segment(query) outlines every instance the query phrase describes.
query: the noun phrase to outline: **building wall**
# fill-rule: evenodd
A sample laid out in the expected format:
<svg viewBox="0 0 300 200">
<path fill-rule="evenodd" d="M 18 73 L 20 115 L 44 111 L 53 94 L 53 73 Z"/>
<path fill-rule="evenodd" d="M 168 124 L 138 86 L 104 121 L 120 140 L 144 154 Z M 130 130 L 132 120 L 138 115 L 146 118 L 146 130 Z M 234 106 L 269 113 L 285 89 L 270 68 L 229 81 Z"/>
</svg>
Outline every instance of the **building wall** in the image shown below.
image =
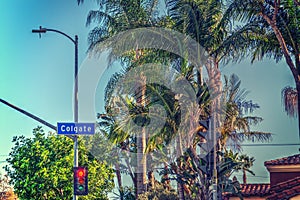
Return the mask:
<svg viewBox="0 0 300 200">
<path fill-rule="evenodd" d="M 250 197 L 243 197 L 244 200 L 266 200 L 266 197 L 263 197 L 254 196 Z M 292 200 L 300 200 L 300 195 L 296 195 L 298 196 L 295 196 L 289 199 Z M 238 197 L 230 197 L 229 200 L 240 200 L 240 198 Z"/>
<path fill-rule="evenodd" d="M 300 200 L 300 195 L 297 195 L 297 196 L 290 198 L 290 200 Z"/>
<path fill-rule="evenodd" d="M 243 197 L 244 200 L 266 200 L 266 198 L 262 197 L 254 196 L 250 196 L 252 197 Z M 230 197 L 229 200 L 240 200 L 240 198 L 238 197 Z M 298 200 L 300 199 L 296 199 L 294 200 Z"/>
<path fill-rule="evenodd" d="M 270 175 L 270 182 L 271 186 L 272 186 L 281 182 L 287 181 L 296 178 L 294 177 L 300 176 L 300 172 L 271 172 Z"/>
</svg>

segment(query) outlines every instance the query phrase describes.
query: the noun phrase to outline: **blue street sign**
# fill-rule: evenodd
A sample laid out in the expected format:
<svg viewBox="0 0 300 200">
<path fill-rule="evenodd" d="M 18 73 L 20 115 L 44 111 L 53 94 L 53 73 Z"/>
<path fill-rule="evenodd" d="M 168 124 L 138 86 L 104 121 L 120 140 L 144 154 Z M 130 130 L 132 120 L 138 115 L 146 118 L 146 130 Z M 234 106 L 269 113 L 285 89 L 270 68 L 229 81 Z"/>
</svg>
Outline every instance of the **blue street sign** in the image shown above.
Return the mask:
<svg viewBox="0 0 300 200">
<path fill-rule="evenodd" d="M 74 123 L 62 122 L 58 122 L 57 125 L 57 133 L 61 135 L 90 135 L 95 133 L 95 123 Z"/>
</svg>

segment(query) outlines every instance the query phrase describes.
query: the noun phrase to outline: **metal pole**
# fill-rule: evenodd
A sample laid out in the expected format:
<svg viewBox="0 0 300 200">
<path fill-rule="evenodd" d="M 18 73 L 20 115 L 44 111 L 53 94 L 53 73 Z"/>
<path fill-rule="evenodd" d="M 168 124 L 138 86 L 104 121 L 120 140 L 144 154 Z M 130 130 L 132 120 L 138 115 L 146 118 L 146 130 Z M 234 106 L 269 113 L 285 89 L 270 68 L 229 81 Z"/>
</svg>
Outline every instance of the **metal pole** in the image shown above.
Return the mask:
<svg viewBox="0 0 300 200">
<path fill-rule="evenodd" d="M 217 144 L 216 139 L 217 141 L 216 134 L 216 128 L 214 124 L 213 140 L 213 160 L 214 158 L 213 163 L 213 200 L 217 200 L 218 198 L 218 193 L 217 189 L 218 190 L 217 186 L 218 186 L 217 164 L 217 155 L 216 150 L 217 146 L 216 146 Z M 214 121 L 215 123 L 215 120 Z"/>
<path fill-rule="evenodd" d="M 217 148 L 217 122 L 218 124 L 217 119 L 218 121 L 217 115 L 218 109 L 214 110 L 213 109 L 211 120 L 211 129 L 213 136 L 212 134 L 213 152 L 213 163 L 212 182 L 212 200 L 218 200 L 218 195 L 217 186 L 218 182 L 217 173 Z M 215 98 L 212 102 L 212 106 L 216 108 L 218 104 L 216 99 Z"/>
<path fill-rule="evenodd" d="M 29 117 L 37 121 L 54 130 L 55 131 L 57 130 L 56 126 L 53 125 L 38 117 L 18 107 L 0 98 L 0 102 L 12 108 Z"/>
<path fill-rule="evenodd" d="M 74 79 L 75 83 L 74 92 L 74 122 L 77 123 L 78 121 L 78 76 L 77 78 L 78 72 L 78 37 L 79 36 L 75 35 L 75 68 Z M 77 167 L 78 165 L 78 137 L 76 134 L 74 137 L 74 167 Z M 73 196 L 73 200 L 76 200 L 77 198 L 75 194 Z"/>
<path fill-rule="evenodd" d="M 40 33 L 45 33 L 48 31 L 55 32 L 65 36 L 73 42 L 75 46 L 75 63 L 74 82 L 75 85 L 74 90 L 74 122 L 77 123 L 78 121 L 78 76 L 78 37 L 79 36 L 75 35 L 75 40 L 71 37 L 63 32 L 55 29 L 52 29 L 44 28 L 40 26 L 39 29 L 34 29 L 33 28 L 32 33 L 37 33 L 42 34 Z M 74 167 L 77 167 L 78 165 L 78 136 L 76 135 L 73 136 L 74 146 Z M 73 195 L 73 200 L 75 200 L 77 199 L 76 195 Z"/>
</svg>

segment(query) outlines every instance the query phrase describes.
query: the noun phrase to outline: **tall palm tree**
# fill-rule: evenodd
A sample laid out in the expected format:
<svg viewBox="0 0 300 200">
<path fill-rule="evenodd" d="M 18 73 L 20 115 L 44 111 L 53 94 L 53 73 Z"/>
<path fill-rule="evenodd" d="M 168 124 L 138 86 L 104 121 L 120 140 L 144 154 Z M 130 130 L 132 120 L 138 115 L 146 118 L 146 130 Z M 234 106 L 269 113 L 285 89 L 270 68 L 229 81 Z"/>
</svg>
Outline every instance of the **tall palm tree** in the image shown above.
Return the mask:
<svg viewBox="0 0 300 200">
<path fill-rule="evenodd" d="M 215 91 L 213 96 L 217 95 L 216 96 L 211 103 L 212 107 L 214 107 L 212 104 L 217 106 L 219 99 L 221 91 L 220 73 L 218 67 L 219 59 L 216 55 L 212 54 L 216 47 L 217 41 L 221 37 L 223 37 L 224 32 L 218 30 L 220 26 L 219 20 L 221 16 L 221 4 L 217 1 L 199 1 L 191 0 L 193 1 L 183 0 L 167 0 L 166 4 L 168 11 L 169 16 L 174 20 L 175 24 L 175 29 L 185 34 L 190 36 L 203 47 L 209 53 L 209 57 L 206 63 L 210 80 L 210 89 Z M 179 198 L 184 199 L 183 185 L 178 183 Z M 203 66 L 192 66 L 201 73 Z M 214 122 L 211 123 L 215 124 Z"/>
<path fill-rule="evenodd" d="M 216 143 L 217 133 L 221 126 L 221 116 L 219 112 L 221 105 L 221 97 L 222 89 L 221 74 L 219 68 L 220 61 L 224 61 L 228 57 L 235 57 L 234 45 L 233 42 L 236 38 L 236 35 L 230 34 L 229 29 L 231 22 L 224 14 L 224 5 L 222 1 L 214 0 L 207 1 L 199 0 L 167 0 L 166 6 L 168 7 L 170 17 L 174 20 L 176 25 L 174 28 L 179 31 L 190 36 L 202 46 L 206 51 L 208 55 L 208 58 L 204 66 L 194 66 L 201 75 L 202 67 L 206 67 L 209 79 L 208 86 L 211 94 L 210 96 L 211 100 L 210 104 L 211 112 L 211 125 L 210 129 L 212 134 L 208 140 L 214 147 L 214 154 L 213 158 L 217 158 L 217 151 L 215 143 Z M 217 183 L 216 164 L 217 160 L 214 164 L 214 170 L 213 183 Z"/>
<path fill-rule="evenodd" d="M 90 49 L 97 50 L 96 45 L 101 42 L 123 31 L 134 28 L 151 26 L 153 21 L 154 13 L 155 8 L 156 10 L 157 1 L 153 0 L 142 1 L 138 0 L 115 1 L 113 0 L 101 0 L 96 2 L 98 2 L 100 9 L 91 11 L 90 12 L 87 18 L 87 25 L 89 25 L 93 22 L 99 23 L 99 26 L 97 26 L 90 32 L 89 37 Z M 137 181 L 136 190 L 137 195 L 142 193 L 146 191 L 146 161 L 144 152 L 146 147 L 145 131 L 142 131 L 140 137 L 137 137 L 137 152 L 138 158 L 137 162 L 141 169 L 141 173 L 137 173 L 136 183 Z M 137 54 L 134 56 L 130 55 L 126 57 L 119 57 L 120 60 L 129 63 L 138 59 L 139 55 Z M 139 100 L 143 99 L 143 95 L 139 95 L 140 98 L 136 101 L 143 103 Z M 145 93 L 145 88 L 137 92 Z M 83 0 L 78 0 L 78 3 L 83 3 Z"/>
<path fill-rule="evenodd" d="M 255 131 L 251 131 L 250 126 L 258 123 L 262 120 L 260 117 L 252 116 L 248 116 L 246 111 L 249 110 L 259 107 L 258 105 L 254 104 L 251 106 L 249 102 L 245 100 L 247 91 L 240 89 L 241 82 L 236 75 L 232 75 L 229 79 L 225 76 L 225 82 L 222 97 L 223 104 L 225 105 L 221 116 L 224 122 L 221 126 L 220 129 L 221 136 L 218 151 L 226 152 L 228 147 L 232 148 L 231 144 L 235 147 L 239 147 L 241 143 L 246 140 L 255 141 L 269 141 L 271 134 L 269 133 Z M 196 182 L 201 185 L 201 189 L 196 187 L 197 194 L 200 199 L 210 199 L 209 183 L 211 178 L 210 171 L 205 171 L 205 169 L 210 163 L 213 157 L 213 152 L 205 152 L 209 155 L 205 157 L 205 162 L 197 153 L 197 146 L 203 147 L 205 145 L 195 138 L 194 137 L 193 144 L 188 149 L 188 155 L 180 156 L 177 162 L 170 165 L 171 175 L 177 174 L 178 189 L 179 195 L 181 188 L 183 194 L 178 196 L 181 198 L 186 197 L 193 190 L 191 186 Z M 234 169 L 241 169 L 245 170 L 244 172 L 248 171 L 246 160 L 232 159 L 235 161 L 224 159 L 227 157 L 220 156 L 219 165 L 223 167 L 218 169 L 219 191 L 221 191 L 226 177 L 224 177 L 229 169 L 230 172 Z M 199 126 L 199 131 L 204 128 Z M 205 95 L 203 93 L 202 99 Z M 190 165 L 186 163 L 191 162 Z M 203 104 L 206 102 L 200 102 Z"/>
<path fill-rule="evenodd" d="M 137 151 L 138 145 L 137 140 L 135 135 L 130 135 L 131 131 L 130 125 L 133 121 L 138 124 L 147 123 L 148 113 L 148 109 L 153 105 L 159 104 L 161 106 L 166 110 L 167 118 L 160 119 L 161 116 L 155 116 L 155 119 L 150 120 L 166 121 L 163 128 L 158 130 L 154 127 L 149 129 L 151 133 L 148 137 L 144 153 L 151 153 L 156 152 L 155 156 L 159 156 L 159 153 L 163 147 L 168 145 L 175 135 L 178 124 L 180 120 L 178 116 L 178 106 L 176 106 L 176 101 L 173 92 L 168 88 L 162 85 L 156 84 L 147 84 L 145 87 L 145 93 L 142 95 L 137 94 L 135 90 L 130 90 L 126 92 L 126 98 L 119 91 L 125 90 L 127 84 L 132 85 L 129 83 L 135 81 L 131 79 L 127 79 L 127 75 L 129 68 L 127 68 L 122 74 L 118 73 L 111 78 L 105 90 L 105 108 L 107 112 L 107 115 L 100 115 L 104 121 L 100 124 L 108 128 L 108 138 L 115 144 L 122 145 L 127 144 L 127 148 L 123 146 L 120 148 L 129 150 L 133 152 Z M 132 178 L 133 182 L 136 187 L 138 186 L 137 181 L 138 176 L 129 170 L 129 173 Z M 143 100 L 147 103 L 145 105 L 141 106 L 137 98 L 132 98 L 136 96 L 144 96 Z M 153 177 L 153 171 L 148 164 L 148 172 L 149 177 Z M 155 157 L 155 163 L 165 163 L 165 160 L 159 160 Z M 128 170 L 131 168 L 129 160 L 125 161 Z M 126 113 L 122 116 L 119 114 L 128 109 L 130 114 Z M 118 110 L 120 111 L 114 114 L 114 110 Z M 133 146 L 137 147 L 133 149 L 128 146 Z M 113 127 L 111 123 L 106 122 L 113 122 Z M 151 178 L 152 183 L 153 186 L 153 181 Z M 117 121 L 113 118 L 118 119 Z"/>
<path fill-rule="evenodd" d="M 287 87 L 282 91 L 285 108 L 288 115 L 293 116 L 298 115 L 299 136 L 300 138 L 300 119 L 299 115 L 300 111 L 300 94 L 300 80 L 299 78 L 300 72 L 300 7 L 298 1 L 280 0 L 270 1 L 272 0 L 232 0 L 229 5 L 226 15 L 234 20 L 238 20 L 244 23 L 240 30 L 241 30 L 240 39 L 235 43 L 236 47 L 236 50 L 241 50 L 242 55 L 247 55 L 249 51 L 252 57 L 252 61 L 261 59 L 265 57 L 274 58 L 277 62 L 284 59 L 293 76 L 295 82 L 296 88 Z M 295 103 L 295 97 L 297 100 Z"/>
</svg>

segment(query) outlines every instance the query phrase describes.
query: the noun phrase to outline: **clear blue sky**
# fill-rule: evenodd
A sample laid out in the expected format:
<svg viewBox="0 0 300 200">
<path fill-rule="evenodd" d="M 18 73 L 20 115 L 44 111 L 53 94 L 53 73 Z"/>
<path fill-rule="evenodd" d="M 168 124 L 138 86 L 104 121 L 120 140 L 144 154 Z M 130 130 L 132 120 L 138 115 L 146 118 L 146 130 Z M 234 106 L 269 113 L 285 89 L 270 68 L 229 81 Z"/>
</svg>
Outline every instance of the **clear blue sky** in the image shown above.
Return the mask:
<svg viewBox="0 0 300 200">
<path fill-rule="evenodd" d="M 37 34 L 32 34 L 31 30 L 37 28 L 41 25 L 48 28 L 58 29 L 73 37 L 76 33 L 79 37 L 79 64 L 85 59 L 87 48 L 87 35 L 89 28 L 85 26 L 86 17 L 90 9 L 98 9 L 94 0 L 86 0 L 83 5 L 78 6 L 76 0 L 54 0 L 50 1 L 30 0 L 26 1 L 18 0 L 0 0 L 0 97 L 38 116 L 55 125 L 59 121 L 72 121 L 73 117 L 72 106 L 73 98 L 74 46 L 68 39 L 55 33 L 50 33 L 43 34 L 41 40 Z M 294 85 L 291 74 L 284 62 L 277 64 L 273 61 L 267 60 L 261 62 L 257 62 L 252 65 L 247 61 L 234 65 L 230 64 L 221 69 L 224 74 L 236 73 L 242 81 L 242 86 L 252 92 L 247 97 L 262 106 L 255 114 L 264 118 L 263 123 L 255 129 L 274 133 L 273 143 L 292 143 L 299 142 L 296 119 L 289 119 L 283 111 L 281 100 L 281 89 L 288 85 Z M 12 145 L 11 141 L 13 136 L 18 135 L 31 136 L 33 128 L 40 124 L 0 103 L 0 155 L 8 155 Z M 298 147 L 294 146 L 277 147 L 244 147 L 244 152 L 256 158 L 254 170 L 258 177 L 249 178 L 249 182 L 268 182 L 267 173 L 263 165 L 264 161 L 298 153 Z M 46 132 L 51 130 L 45 127 Z M 1 156 L 0 161 L 6 158 Z M 103 89 L 104 85 L 98 85 Z"/>
</svg>

